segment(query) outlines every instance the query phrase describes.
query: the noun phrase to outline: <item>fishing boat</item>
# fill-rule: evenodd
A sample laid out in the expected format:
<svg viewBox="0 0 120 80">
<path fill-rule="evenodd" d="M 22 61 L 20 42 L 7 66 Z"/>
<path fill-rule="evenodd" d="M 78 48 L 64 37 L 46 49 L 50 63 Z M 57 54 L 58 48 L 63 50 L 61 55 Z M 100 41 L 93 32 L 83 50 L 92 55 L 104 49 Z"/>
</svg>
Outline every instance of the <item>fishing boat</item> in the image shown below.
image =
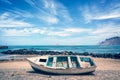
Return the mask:
<svg viewBox="0 0 120 80">
<path fill-rule="evenodd" d="M 32 68 L 36 71 L 41 71 L 46 73 L 61 74 L 77 74 L 90 73 L 95 71 L 96 67 L 96 66 L 92 58 L 90 57 L 85 56 L 71 55 L 46 55 L 44 56 L 37 57 L 27 58 L 27 59 L 29 62 Z"/>
</svg>

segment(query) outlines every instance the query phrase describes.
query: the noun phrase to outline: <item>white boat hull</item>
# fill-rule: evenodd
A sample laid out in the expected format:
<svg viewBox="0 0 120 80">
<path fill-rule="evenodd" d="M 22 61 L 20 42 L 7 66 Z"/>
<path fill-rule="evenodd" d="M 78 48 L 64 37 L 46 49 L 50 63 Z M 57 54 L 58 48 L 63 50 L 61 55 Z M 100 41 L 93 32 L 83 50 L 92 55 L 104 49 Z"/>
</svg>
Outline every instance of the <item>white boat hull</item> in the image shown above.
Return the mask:
<svg viewBox="0 0 120 80">
<path fill-rule="evenodd" d="M 40 72 L 41 71 L 42 72 L 56 74 L 81 74 L 94 72 L 96 68 L 96 66 L 92 66 L 87 68 L 70 68 L 62 69 L 58 68 L 56 69 L 48 67 L 41 65 L 39 65 L 29 60 L 28 60 L 31 66 L 35 71 L 39 71 Z"/>
</svg>

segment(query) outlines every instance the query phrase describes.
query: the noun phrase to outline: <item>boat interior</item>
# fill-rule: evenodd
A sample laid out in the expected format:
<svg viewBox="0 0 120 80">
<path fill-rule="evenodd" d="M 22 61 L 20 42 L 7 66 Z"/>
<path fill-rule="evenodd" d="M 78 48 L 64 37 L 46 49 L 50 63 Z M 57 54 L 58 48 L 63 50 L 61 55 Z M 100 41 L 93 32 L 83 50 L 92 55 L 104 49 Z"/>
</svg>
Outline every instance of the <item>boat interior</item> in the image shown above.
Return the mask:
<svg viewBox="0 0 120 80">
<path fill-rule="evenodd" d="M 47 59 L 46 64 L 47 67 L 60 68 L 66 68 L 64 69 L 69 68 L 85 68 L 90 67 L 95 65 L 92 59 L 88 57 L 84 57 L 72 56 L 57 56 L 55 57 L 48 57 L 48 61 Z"/>
</svg>

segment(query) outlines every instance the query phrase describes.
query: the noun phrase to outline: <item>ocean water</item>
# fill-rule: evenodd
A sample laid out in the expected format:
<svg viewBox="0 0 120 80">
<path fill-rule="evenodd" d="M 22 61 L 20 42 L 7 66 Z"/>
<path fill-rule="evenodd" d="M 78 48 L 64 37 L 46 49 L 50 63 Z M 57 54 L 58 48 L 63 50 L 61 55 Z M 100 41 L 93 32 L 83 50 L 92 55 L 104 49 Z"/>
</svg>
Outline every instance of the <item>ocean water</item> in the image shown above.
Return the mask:
<svg viewBox="0 0 120 80">
<path fill-rule="evenodd" d="M 75 46 L 59 46 L 61 45 L 57 46 L 58 45 L 54 46 L 8 46 L 8 49 L 0 49 L 0 52 L 8 50 L 12 50 L 25 49 L 30 49 L 40 51 L 42 50 L 47 51 L 45 50 L 50 51 L 48 50 L 53 51 L 70 51 L 80 53 L 86 52 L 99 54 L 108 53 L 113 54 L 120 53 L 120 45 L 109 46 L 105 46 L 101 45 L 103 46 L 97 45 L 89 45 Z"/>
</svg>

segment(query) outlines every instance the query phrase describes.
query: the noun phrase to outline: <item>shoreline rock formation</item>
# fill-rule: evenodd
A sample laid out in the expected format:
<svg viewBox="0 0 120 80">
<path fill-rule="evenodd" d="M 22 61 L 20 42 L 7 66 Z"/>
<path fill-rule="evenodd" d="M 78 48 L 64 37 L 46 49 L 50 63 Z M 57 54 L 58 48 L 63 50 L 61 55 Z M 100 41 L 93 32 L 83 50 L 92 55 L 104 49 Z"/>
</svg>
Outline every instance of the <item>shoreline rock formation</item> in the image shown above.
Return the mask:
<svg viewBox="0 0 120 80">
<path fill-rule="evenodd" d="M 9 47 L 7 46 L 0 46 L 0 49 L 7 49 Z"/>
<path fill-rule="evenodd" d="M 40 51 L 32 50 L 24 49 L 20 49 L 18 50 L 9 50 L 1 52 L 2 53 L 8 55 L 78 55 L 89 56 L 96 57 L 105 58 L 109 58 L 120 59 L 120 53 L 116 53 L 110 54 L 111 53 L 98 54 L 85 52 L 83 53 L 78 53 L 70 51 L 71 52 L 67 51 L 60 52 L 58 51 Z"/>
</svg>

